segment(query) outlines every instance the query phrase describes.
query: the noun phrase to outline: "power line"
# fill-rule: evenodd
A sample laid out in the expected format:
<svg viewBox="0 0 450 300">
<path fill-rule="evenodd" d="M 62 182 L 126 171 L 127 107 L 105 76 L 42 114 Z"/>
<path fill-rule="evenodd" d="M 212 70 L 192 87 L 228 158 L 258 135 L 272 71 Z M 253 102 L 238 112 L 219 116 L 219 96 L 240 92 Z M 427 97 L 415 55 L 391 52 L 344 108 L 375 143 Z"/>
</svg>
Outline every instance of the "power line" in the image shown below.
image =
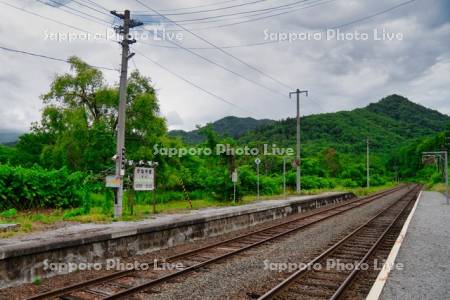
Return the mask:
<svg viewBox="0 0 450 300">
<path fill-rule="evenodd" d="M 102 11 L 96 8 L 89 5 L 88 5 L 76 0 L 70 0 L 75 3 L 76 3 L 81 6 L 87 8 L 88 8 L 97 12 L 101 14 L 105 15 L 109 17 L 110 16 L 109 11 L 106 10 L 106 9 L 107 8 L 102 8 L 100 9 L 105 10 L 107 11 L 107 12 Z"/>
<path fill-rule="evenodd" d="M 255 10 L 240 12 L 238 12 L 226 14 L 215 16 L 202 17 L 193 19 L 177 20 L 175 21 L 179 23 L 184 22 L 189 22 L 207 20 L 226 17 L 232 16 L 249 14 L 256 13 L 262 13 L 260 12 L 268 13 L 280 10 L 292 9 L 293 7 L 297 7 L 307 3 L 307 2 L 311 0 L 302 0 L 289 4 L 268 8 Z M 142 16 L 158 16 L 156 15 L 145 15 L 145 14 Z M 165 14 L 164 16 L 165 18 L 167 16 L 171 14 Z"/>
<path fill-rule="evenodd" d="M 251 114 L 255 114 L 254 113 L 242 108 L 234 103 L 229 101 L 224 98 L 213 93 L 205 89 L 181 75 L 178 74 L 164 66 L 159 63 L 151 58 L 142 53 L 135 51 L 138 54 L 150 61 L 154 64 L 176 77 L 185 82 L 193 86 L 207 94 L 219 100 L 220 101 L 235 107 L 241 110 Z"/>
<path fill-rule="evenodd" d="M 221 7 L 212 9 L 203 10 L 190 12 L 178 13 L 168 13 L 164 15 L 168 16 L 185 15 L 186 15 L 203 13 L 208 12 L 218 11 L 230 9 L 238 7 L 246 6 L 268 1 L 269 0 L 255 0 L 257 1 L 248 2 L 234 5 L 225 7 Z M 150 16 L 154 16 L 156 15 L 149 14 L 145 14 L 143 15 Z"/>
<path fill-rule="evenodd" d="M 285 97 L 285 94 L 270 88 L 262 84 L 261 84 L 250 78 L 237 72 L 230 69 L 212 60 L 197 53 L 192 50 L 185 47 L 171 40 L 166 40 L 170 43 L 200 58 L 201 59 L 206 61 L 212 64 L 241 78 L 262 88 L 267 90 L 271 92 Z M 148 43 L 141 42 L 143 43 L 141 44 L 147 45 Z"/>
<path fill-rule="evenodd" d="M 198 21 L 182 20 L 176 21 L 187 25 L 192 25 L 210 23 L 215 23 L 224 21 L 237 20 L 244 20 L 250 17 L 258 16 L 263 15 L 267 15 L 272 13 L 275 11 L 283 10 L 292 9 L 291 7 L 284 7 L 286 8 L 282 8 L 276 9 L 272 11 L 258 12 L 256 13 L 252 12 L 245 16 L 231 17 L 226 15 L 212 16 Z M 311 3 L 323 1 L 324 0 L 311 0 Z M 310 2 L 306 2 L 308 3 L 301 3 L 304 4 L 310 4 Z M 213 19 L 216 18 L 218 19 Z M 208 20 L 211 19 L 213 20 Z"/>
<path fill-rule="evenodd" d="M 101 9 L 109 13 L 111 11 L 109 10 L 105 7 L 93 1 L 89 0 L 79 0 L 85 2 L 85 3 L 89 3 L 95 6 L 96 6 Z"/>
<path fill-rule="evenodd" d="M 48 3 L 41 0 L 35 0 L 38 2 L 47 6 L 64 11 L 73 15 L 75 15 L 89 21 L 99 24 L 104 25 L 101 23 L 105 23 L 109 25 L 106 21 L 95 16 L 93 16 L 77 9 L 68 6 L 60 2 L 52 0 L 47 0 L 59 6 L 52 5 Z M 77 14 L 73 12 L 77 12 L 79 14 Z M 67 11 L 67 9 L 69 10 L 71 11 Z"/>
<path fill-rule="evenodd" d="M 279 13 L 274 14 L 260 17 L 246 20 L 242 21 L 225 24 L 207 27 L 197 28 L 191 28 L 191 30 L 199 31 L 200 30 L 205 30 L 221 28 L 238 25 L 261 20 L 287 14 L 292 13 L 296 11 L 314 7 L 331 2 L 337 1 L 335 0 L 327 0 L 329 1 L 325 1 L 307 6 L 303 6 L 293 9 Z M 270 11 L 271 14 L 274 11 Z"/>
<path fill-rule="evenodd" d="M 21 50 L 14 49 L 2 46 L 0 46 L 0 49 L 10 52 L 27 55 L 46 59 L 51 60 L 68 63 L 70 63 L 69 59 L 64 59 L 53 57 L 47 55 Z M 87 64 L 90 66 L 94 68 L 102 69 L 112 71 L 118 71 L 118 70 L 111 68 L 93 65 Z"/>
<path fill-rule="evenodd" d="M 197 88 L 221 101 L 238 108 L 248 113 L 252 113 L 221 97 L 199 86 L 191 81 L 176 73 L 167 68 L 161 64 L 155 61 L 143 54 L 139 53 L 139 54 L 148 59 L 157 65 L 175 76 Z M 68 59 L 63 59 L 49 56 L 47 55 L 35 53 L 27 51 L 14 49 L 6 47 L 0 46 L 0 49 L 10 52 L 37 57 L 60 62 L 69 63 Z M 68 27 L 73 28 L 82 32 L 90 33 L 89 31 L 67 24 L 58 21 L 36 13 L 26 10 L 22 8 L 11 5 L 0 0 L 0 3 L 29 14 L 51 21 Z M 118 71 L 118 70 L 106 67 L 91 65 L 90 66 L 101 69 L 114 71 Z M 134 62 L 136 70 L 138 68 Z"/>
<path fill-rule="evenodd" d="M 289 85 L 286 84 L 277 79 L 270 75 L 269 75 L 255 67 L 247 63 L 239 58 L 219 47 L 197 34 L 191 31 L 182 25 L 181 25 L 176 22 L 171 20 L 152 8 L 141 1 L 139 0 L 134 0 L 137 2 L 156 13 L 162 17 L 166 18 L 167 20 L 195 36 L 206 43 L 215 48 L 226 55 L 236 60 L 257 72 L 266 77 L 289 89 L 290 89 Z"/>
<path fill-rule="evenodd" d="M 214 6 L 216 5 L 229 3 L 238 1 L 240 0 L 228 0 L 226 1 L 222 1 L 214 3 L 200 5 L 194 6 L 186 7 L 171 9 L 160 9 L 160 11 L 174 11 L 187 10 L 196 8 L 200 8 L 205 7 Z"/>
<path fill-rule="evenodd" d="M 371 15 L 366 16 L 347 23 L 342 24 L 338 26 L 330 28 L 331 29 L 336 29 L 341 28 L 368 20 L 372 18 L 389 12 L 395 10 L 399 8 L 417 1 L 418 0 L 408 0 L 410 1 L 406 1 L 399 4 L 386 9 L 378 12 Z"/>
<path fill-rule="evenodd" d="M 0 0 L 0 4 L 2 4 L 21 11 L 41 18 L 58 24 L 77 30 L 82 32 L 89 33 L 89 32 L 85 30 L 75 26 L 68 24 L 59 21 L 42 15 L 25 9 L 5 2 Z"/>
<path fill-rule="evenodd" d="M 369 20 L 375 17 L 389 12 L 416 1 L 418 0 L 410 0 L 391 7 L 370 15 L 359 18 L 350 22 L 341 24 L 328 28 L 329 29 L 338 29 L 342 28 Z M 272 40 L 270 41 L 258 42 L 245 44 L 229 45 L 221 46 L 221 48 L 226 49 L 259 46 L 271 44 L 277 44 L 286 41 Z M 258 18 L 256 19 L 246 21 L 212 27 L 193 29 L 191 30 L 197 30 L 210 29 L 235 25 L 260 20 L 265 18 Z M 210 50 L 215 48 L 213 47 L 192 47 L 188 49 L 199 50 Z M 178 48 L 176 47 L 166 46 L 162 45 L 152 45 L 155 47 L 174 48 Z M 291 11 L 282 13 L 282 14 L 291 13 L 300 9 L 296 9 Z M 329 0 L 319 4 L 324 4 L 330 2 L 337 0 Z M 321 31 L 311 32 L 313 33 L 322 32 L 327 29 L 322 29 Z M 308 7 L 302 7 L 305 8 L 314 7 L 310 6 Z M 320 5 L 317 4 L 313 6 Z"/>
</svg>

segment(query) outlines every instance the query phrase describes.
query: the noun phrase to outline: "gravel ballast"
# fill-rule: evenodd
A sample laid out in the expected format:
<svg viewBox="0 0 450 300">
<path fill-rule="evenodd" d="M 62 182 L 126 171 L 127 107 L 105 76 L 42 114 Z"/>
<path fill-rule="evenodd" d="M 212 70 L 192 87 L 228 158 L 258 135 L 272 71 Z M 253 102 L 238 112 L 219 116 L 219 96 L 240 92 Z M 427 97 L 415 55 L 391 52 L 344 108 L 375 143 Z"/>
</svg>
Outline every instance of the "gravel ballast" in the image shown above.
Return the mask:
<svg viewBox="0 0 450 300">
<path fill-rule="evenodd" d="M 308 228 L 286 238 L 269 243 L 246 252 L 240 256 L 225 260 L 219 264 L 215 264 L 197 272 L 190 273 L 177 281 L 179 283 L 172 283 L 153 288 L 158 294 L 140 294 L 146 299 L 212 299 L 251 299 L 250 295 L 256 296 L 266 291 L 277 283 L 283 276 L 274 271 L 264 270 L 264 259 L 273 262 L 306 262 L 316 255 L 325 247 L 341 237 L 351 229 L 356 227 L 382 208 L 393 202 L 402 192 L 397 192 L 388 196 Z M 28 284 L 15 288 L 0 290 L 0 299 L 21 299 L 63 286 L 106 275 L 105 271 L 84 271 L 42 280 L 39 285 Z M 126 259 L 122 261 L 131 261 L 148 262 L 198 248 L 242 234 L 269 226 L 269 223 L 259 225 L 224 235 L 153 252 L 149 254 Z"/>
<path fill-rule="evenodd" d="M 293 263 L 306 262 L 316 256 L 325 248 L 341 238 L 351 230 L 362 224 L 383 208 L 394 202 L 400 193 L 394 193 L 394 195 L 388 196 L 361 207 L 357 208 L 305 229 L 287 237 L 247 252 L 243 255 L 208 267 L 207 270 L 191 273 L 176 283 L 170 283 L 152 289 L 159 292 L 154 294 L 144 294 L 143 299 L 249 299 L 256 298 L 276 285 L 286 276 L 276 271 L 265 269 L 265 262 L 276 263 Z"/>
</svg>

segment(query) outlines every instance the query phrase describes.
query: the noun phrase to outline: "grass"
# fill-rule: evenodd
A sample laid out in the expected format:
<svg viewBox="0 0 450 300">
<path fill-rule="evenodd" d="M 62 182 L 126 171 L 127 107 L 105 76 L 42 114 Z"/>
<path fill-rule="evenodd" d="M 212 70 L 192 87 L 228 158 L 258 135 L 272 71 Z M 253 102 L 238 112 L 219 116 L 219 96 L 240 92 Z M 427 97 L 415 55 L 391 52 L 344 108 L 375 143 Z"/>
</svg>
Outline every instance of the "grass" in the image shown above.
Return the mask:
<svg viewBox="0 0 450 300">
<path fill-rule="evenodd" d="M 427 185 L 425 186 L 426 190 L 440 192 L 445 194 L 446 190 L 446 186 L 445 183 L 439 183 L 437 184 Z M 449 189 L 450 191 L 450 188 Z"/>
<path fill-rule="evenodd" d="M 153 206 L 150 199 L 146 200 L 147 204 L 135 204 L 133 208 L 134 214 L 130 215 L 125 196 L 124 198 L 124 216 L 118 220 L 114 218 L 111 211 L 105 214 L 102 205 L 105 201 L 105 195 L 92 194 L 91 199 L 93 206 L 88 213 L 82 213 L 82 209 L 41 209 L 17 212 L 7 211 L 0 214 L 0 223 L 15 223 L 20 225 L 18 230 L 0 233 L 0 238 L 6 238 L 18 235 L 23 235 L 31 232 L 47 230 L 57 228 L 66 223 L 109 223 L 119 221 L 136 221 L 153 217 Z M 301 195 L 312 195 L 327 192 L 352 192 L 359 196 L 375 193 L 382 190 L 394 187 L 394 182 L 393 184 L 368 188 L 354 188 L 336 187 L 332 189 L 319 189 L 304 191 Z M 206 199 L 191 200 L 192 209 L 196 210 L 204 208 L 219 207 L 250 204 L 258 200 L 256 196 L 253 195 L 249 196 L 244 196 L 242 200 L 235 204 L 225 201 Z M 156 209 L 156 214 L 163 213 L 168 214 L 185 212 L 191 210 L 188 200 L 168 200 L 164 199 L 157 202 Z M 277 199 L 281 200 L 286 197 L 283 195 L 265 195 L 260 197 L 260 201 Z M 295 193 L 289 192 L 288 196 L 295 196 Z"/>
</svg>

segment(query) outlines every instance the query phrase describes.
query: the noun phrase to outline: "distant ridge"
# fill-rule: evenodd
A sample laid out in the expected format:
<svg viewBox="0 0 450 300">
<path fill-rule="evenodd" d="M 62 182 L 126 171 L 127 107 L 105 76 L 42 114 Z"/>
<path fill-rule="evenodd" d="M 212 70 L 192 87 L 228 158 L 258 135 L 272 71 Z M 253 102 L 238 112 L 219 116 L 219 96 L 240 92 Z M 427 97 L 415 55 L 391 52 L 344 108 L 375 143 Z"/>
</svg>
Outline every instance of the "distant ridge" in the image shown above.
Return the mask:
<svg viewBox="0 0 450 300">
<path fill-rule="evenodd" d="M 275 122 L 275 121 L 267 119 L 257 120 L 249 117 L 243 118 L 232 116 L 228 116 L 211 123 L 213 129 L 222 136 L 229 136 L 235 139 L 238 139 L 245 134 L 250 131 Z M 170 131 L 169 135 L 174 137 L 175 136 L 180 137 L 185 143 L 192 144 L 200 143 L 204 140 L 203 136 L 199 134 L 199 130 L 197 129 L 192 131 L 174 130 Z"/>
<path fill-rule="evenodd" d="M 319 150 L 321 145 L 330 145 L 345 152 L 359 151 L 364 147 L 366 138 L 370 138 L 372 147 L 375 151 L 381 151 L 393 149 L 406 140 L 421 137 L 447 129 L 450 123 L 450 117 L 435 110 L 429 109 L 413 102 L 402 96 L 393 94 L 363 108 L 358 108 L 351 111 L 344 111 L 306 116 L 302 118 L 302 140 L 304 144 L 315 144 Z M 241 143 L 248 143 L 254 141 L 266 143 L 274 143 L 284 146 L 292 146 L 295 142 L 295 133 L 296 127 L 294 118 L 287 118 L 249 132 L 239 139 Z"/>
<path fill-rule="evenodd" d="M 1 130 L 0 128 L 0 144 L 10 145 L 14 145 L 18 140 L 20 136 L 20 135 L 24 134 L 22 132 L 10 130 Z"/>
</svg>

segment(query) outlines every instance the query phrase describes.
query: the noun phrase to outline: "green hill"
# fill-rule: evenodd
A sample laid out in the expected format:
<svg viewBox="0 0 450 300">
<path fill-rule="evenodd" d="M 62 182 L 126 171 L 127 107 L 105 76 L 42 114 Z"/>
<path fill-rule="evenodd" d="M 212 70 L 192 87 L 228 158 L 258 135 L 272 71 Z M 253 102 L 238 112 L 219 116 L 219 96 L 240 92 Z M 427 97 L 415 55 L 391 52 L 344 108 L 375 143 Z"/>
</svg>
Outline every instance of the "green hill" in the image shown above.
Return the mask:
<svg viewBox="0 0 450 300">
<path fill-rule="evenodd" d="M 19 137 L 22 133 L 17 131 L 8 130 L 4 130 L 0 129 L 0 144 L 4 144 L 13 145 L 17 142 Z"/>
<path fill-rule="evenodd" d="M 370 138 L 373 151 L 388 151 L 400 145 L 405 141 L 435 133 L 444 130 L 450 122 L 450 117 L 412 102 L 402 96 L 392 95 L 364 108 L 355 109 L 351 111 L 343 111 L 339 112 L 306 116 L 301 119 L 302 128 L 301 130 L 303 143 L 314 148 L 322 148 L 321 146 L 332 146 L 344 152 L 360 151 L 365 147 L 366 139 Z M 239 139 L 243 143 L 250 143 L 255 140 L 265 143 L 275 143 L 281 146 L 291 146 L 295 144 L 296 121 L 294 117 L 272 123 L 250 132 Z"/>
<path fill-rule="evenodd" d="M 238 139 L 248 132 L 256 129 L 266 125 L 274 123 L 275 121 L 266 119 L 258 120 L 251 118 L 241 118 L 233 116 L 228 116 L 212 123 L 206 125 L 211 125 L 214 130 L 222 136 L 229 136 L 235 139 Z M 204 140 L 203 136 L 199 134 L 199 129 L 191 131 L 175 130 L 169 132 L 169 135 L 175 137 L 180 137 L 185 143 L 192 144 L 200 143 Z"/>
</svg>

